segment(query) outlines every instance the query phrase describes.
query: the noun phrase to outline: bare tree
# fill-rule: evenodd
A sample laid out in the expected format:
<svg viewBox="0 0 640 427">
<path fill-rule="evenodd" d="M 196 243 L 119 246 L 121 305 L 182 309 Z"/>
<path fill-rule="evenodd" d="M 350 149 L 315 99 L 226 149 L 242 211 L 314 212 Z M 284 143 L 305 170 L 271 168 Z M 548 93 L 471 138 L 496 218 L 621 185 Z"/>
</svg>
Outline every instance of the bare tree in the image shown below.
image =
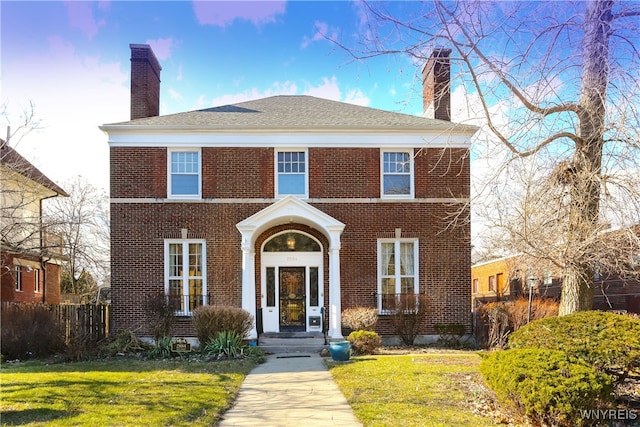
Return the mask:
<svg viewBox="0 0 640 427">
<path fill-rule="evenodd" d="M 640 54 L 638 50 L 640 3 L 593 0 L 585 2 L 445 2 L 361 3 L 363 28 L 357 46 L 341 43 L 355 59 L 362 60 L 381 55 L 405 55 L 422 64 L 434 48 L 442 46 L 453 49 L 452 68 L 457 71 L 452 80 L 453 102 L 464 94 L 464 110 L 452 110 L 453 120 L 481 123 L 483 128 L 476 141 L 476 151 L 492 151 L 491 180 L 484 180 L 481 195 L 503 203 L 503 210 L 493 209 L 488 218 L 503 231 L 497 232 L 518 250 L 551 262 L 562 271 L 563 284 L 560 307 L 560 315 L 592 308 L 593 274 L 598 265 L 622 266 L 621 257 L 627 259 L 639 250 L 637 234 L 631 232 L 605 233 L 616 213 L 623 209 L 633 215 L 630 219 L 618 214 L 619 226 L 626 227 L 637 218 L 639 194 L 640 124 Z"/>
<path fill-rule="evenodd" d="M 63 275 L 67 276 L 70 282 L 71 293 L 92 297 L 96 295 L 96 289 L 85 285 L 98 285 L 108 279 L 110 256 L 108 198 L 106 194 L 88 182 L 85 178 L 79 176 L 65 184 L 70 197 L 63 199 L 54 199 L 47 206 L 45 213 L 45 221 L 53 232 L 62 237 L 62 251 L 68 261 L 63 267 Z"/>
<path fill-rule="evenodd" d="M 18 118 L 13 120 L 17 124 L 12 127 L 12 118 L 6 103 L 0 107 L 0 119 L 6 127 L 6 140 L 0 138 L 0 241 L 4 255 L 28 255 L 44 262 L 57 255 L 54 247 L 57 245 L 56 239 L 51 239 L 42 223 L 42 205 L 45 200 L 59 195 L 66 197 L 66 193 L 19 153 L 16 148 L 28 134 L 39 129 L 40 124 L 35 115 L 35 106 L 31 104 L 23 110 Z"/>
</svg>

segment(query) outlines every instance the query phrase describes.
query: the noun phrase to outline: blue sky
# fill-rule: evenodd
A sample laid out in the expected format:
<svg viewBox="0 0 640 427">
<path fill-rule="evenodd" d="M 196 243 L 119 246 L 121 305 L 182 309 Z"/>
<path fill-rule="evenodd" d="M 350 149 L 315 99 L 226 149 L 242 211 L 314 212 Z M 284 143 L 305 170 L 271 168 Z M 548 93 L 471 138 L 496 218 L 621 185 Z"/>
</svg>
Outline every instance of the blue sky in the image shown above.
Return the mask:
<svg viewBox="0 0 640 427">
<path fill-rule="evenodd" d="M 408 58 L 384 57 L 355 63 L 347 53 L 325 38 L 335 38 L 354 44 L 366 28 L 358 2 L 338 1 L 248 2 L 190 1 L 135 2 L 127 1 L 67 2 L 1 1 L 1 97 L 9 112 L 13 130 L 19 125 L 18 115 L 32 102 L 43 129 L 14 142 L 18 150 L 50 177 L 61 184 L 76 175 L 82 175 L 97 186 L 108 190 L 108 148 L 105 136 L 97 128 L 100 124 L 129 120 L 129 43 L 151 44 L 162 66 L 161 115 L 281 94 L 305 94 L 410 114 L 421 114 L 420 83 L 416 78 L 417 67 Z M 5 122 L 0 133 L 5 136 Z"/>
</svg>

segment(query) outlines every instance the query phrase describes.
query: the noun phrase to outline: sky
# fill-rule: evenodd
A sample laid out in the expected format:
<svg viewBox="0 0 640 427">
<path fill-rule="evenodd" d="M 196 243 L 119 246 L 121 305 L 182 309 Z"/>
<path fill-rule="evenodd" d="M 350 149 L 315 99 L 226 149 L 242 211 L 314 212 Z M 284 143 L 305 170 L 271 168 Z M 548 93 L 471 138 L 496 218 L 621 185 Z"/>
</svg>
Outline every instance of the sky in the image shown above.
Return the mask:
<svg viewBox="0 0 640 427">
<path fill-rule="evenodd" d="M 61 185 L 79 174 L 97 187 L 108 191 L 108 143 L 98 125 L 129 120 L 130 44 L 150 44 L 162 66 L 160 114 L 169 114 L 282 94 L 308 95 L 409 114 L 422 114 L 421 84 L 416 78 L 417 66 L 408 59 L 385 57 L 359 62 L 330 40 L 356 42 L 364 24 L 359 3 L 349 1 L 268 1 L 251 2 L 131 1 L 22 1 L 16 2 L 3 0 L 0 4 L 1 35 L 0 96 L 13 132 L 21 125 L 20 116 L 32 106 L 40 129 L 21 138 L 17 134 L 11 141 L 15 148 L 49 177 Z M 0 136 L 5 139 L 7 122 L 2 118 Z"/>
</svg>

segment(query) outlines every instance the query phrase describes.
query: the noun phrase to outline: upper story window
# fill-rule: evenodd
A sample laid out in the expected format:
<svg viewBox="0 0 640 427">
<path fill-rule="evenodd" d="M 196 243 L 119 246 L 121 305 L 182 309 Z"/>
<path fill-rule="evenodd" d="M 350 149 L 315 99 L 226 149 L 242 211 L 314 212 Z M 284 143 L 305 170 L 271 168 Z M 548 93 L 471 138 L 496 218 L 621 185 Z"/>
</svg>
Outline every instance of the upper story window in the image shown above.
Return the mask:
<svg viewBox="0 0 640 427">
<path fill-rule="evenodd" d="M 168 194 L 170 198 L 200 198 L 201 194 L 201 154 L 199 149 L 182 149 L 180 150 L 169 150 L 168 154 L 168 159 L 169 163 L 168 168 L 169 173 L 168 182 L 169 189 Z"/>
<path fill-rule="evenodd" d="M 307 155 L 307 151 L 276 151 L 276 196 L 294 195 L 307 197 L 308 191 L 308 178 Z"/>
<path fill-rule="evenodd" d="M 412 198 L 414 193 L 413 186 L 413 160 L 412 151 L 383 151 L 381 153 L 381 189 L 382 197 L 391 198 Z"/>
</svg>

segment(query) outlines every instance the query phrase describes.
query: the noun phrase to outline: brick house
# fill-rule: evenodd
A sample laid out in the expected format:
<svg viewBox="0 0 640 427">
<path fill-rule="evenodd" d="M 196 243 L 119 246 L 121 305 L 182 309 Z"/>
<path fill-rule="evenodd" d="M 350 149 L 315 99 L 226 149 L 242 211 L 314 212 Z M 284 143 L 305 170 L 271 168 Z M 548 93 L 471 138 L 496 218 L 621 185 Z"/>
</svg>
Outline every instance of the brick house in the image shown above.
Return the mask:
<svg viewBox="0 0 640 427">
<path fill-rule="evenodd" d="M 451 123 L 449 113 L 449 50 L 436 50 L 423 70 L 425 105 L 438 119 L 394 113 L 306 96 L 278 96 L 159 117 L 160 66 L 149 46 L 132 44 L 131 49 L 131 121 L 100 126 L 107 135 L 110 148 L 112 330 L 131 329 L 148 336 L 142 308 L 147 294 L 162 292 L 177 301 L 179 318 L 175 335 L 194 337 L 190 314 L 199 304 L 240 306 L 256 318 L 250 338 L 255 338 L 259 332 L 314 331 L 326 330 L 330 339 L 341 339 L 341 310 L 355 306 L 376 306 L 382 315 L 377 327 L 380 334 L 393 334 L 389 319 L 384 316 L 391 298 L 398 294 L 426 294 L 430 310 L 420 326 L 422 335 L 434 335 L 434 324 L 459 323 L 471 331 L 470 296 L 470 231 L 468 223 L 450 228 L 450 213 L 469 214 L 469 140 L 478 128 Z"/>
<path fill-rule="evenodd" d="M 522 254 L 518 254 L 475 264 L 472 267 L 472 280 L 471 285 L 473 306 L 474 310 L 481 304 L 500 300 L 507 301 L 522 297 L 528 297 L 530 287 L 534 297 L 553 299 L 559 301 L 562 287 L 562 271 L 548 263 L 530 257 Z M 596 271 L 593 282 L 593 309 L 598 310 L 627 312 L 640 314 L 640 271 L 636 269 L 636 274 L 614 272 Z"/>
<path fill-rule="evenodd" d="M 58 237 L 46 233 L 42 221 L 42 203 L 48 198 L 61 196 L 68 197 L 67 193 L 28 161 L 6 142 L 0 139 L 0 210 L 1 214 L 0 233 L 0 301 L 5 302 L 36 303 L 59 304 L 60 300 L 61 263 L 65 260 L 61 253 L 61 243 Z"/>
</svg>

